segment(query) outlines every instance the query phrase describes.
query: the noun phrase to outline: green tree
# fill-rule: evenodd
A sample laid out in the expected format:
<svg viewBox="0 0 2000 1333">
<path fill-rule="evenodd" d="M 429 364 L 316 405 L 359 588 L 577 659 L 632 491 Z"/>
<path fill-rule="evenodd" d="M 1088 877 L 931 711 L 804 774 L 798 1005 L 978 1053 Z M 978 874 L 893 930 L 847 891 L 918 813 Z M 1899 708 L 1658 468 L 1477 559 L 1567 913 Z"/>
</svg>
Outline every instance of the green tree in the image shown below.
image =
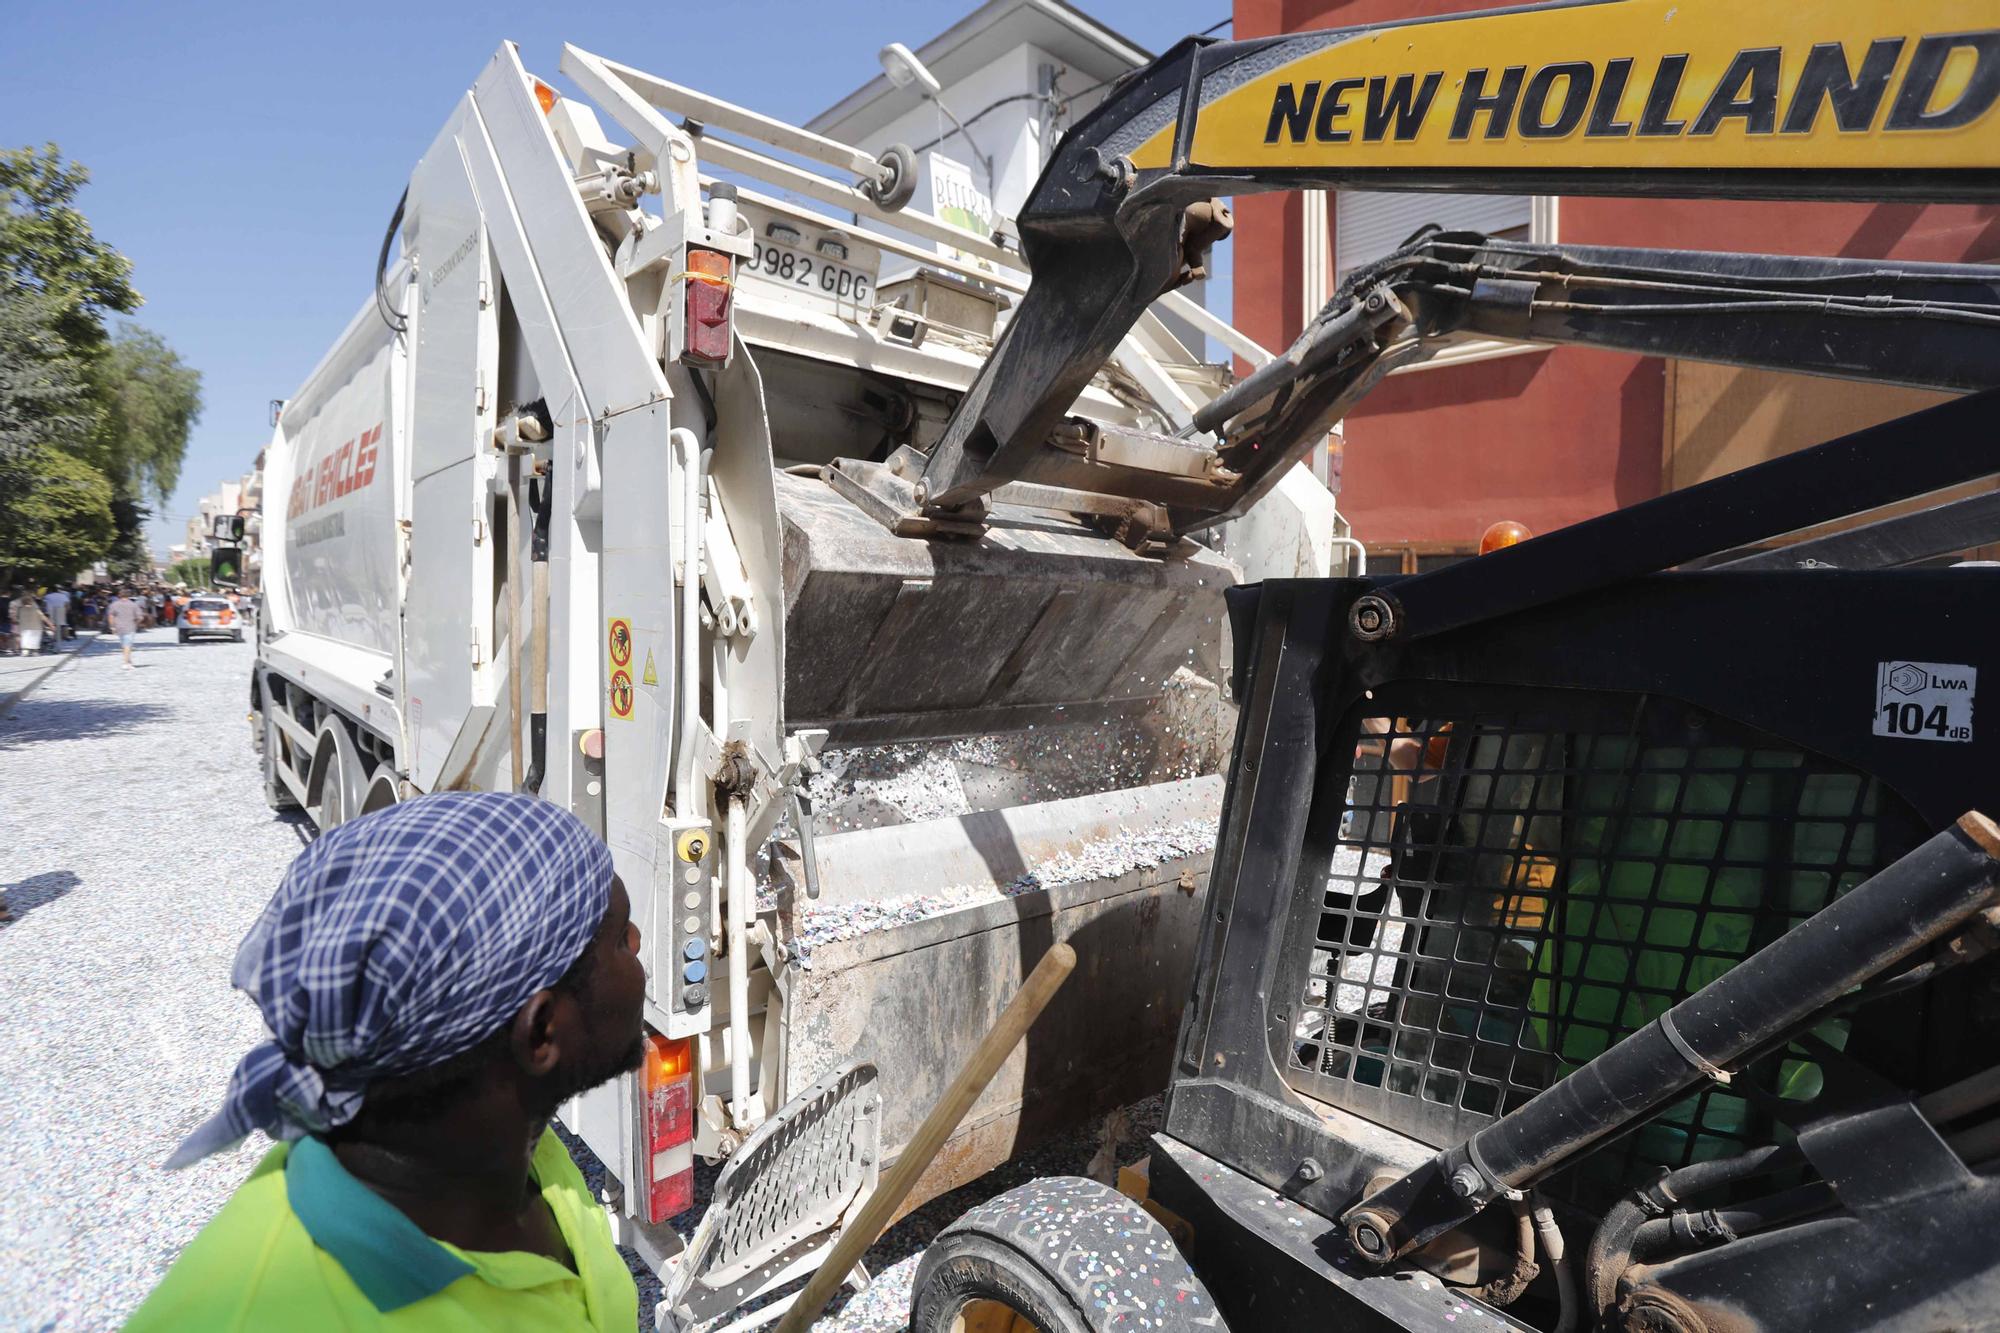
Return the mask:
<svg viewBox="0 0 2000 1333">
<path fill-rule="evenodd" d="M 150 574 L 153 568 L 153 555 L 145 540 L 144 528 L 152 512 L 146 505 L 114 495 L 111 506 L 115 534 L 105 558 L 109 574 L 115 577 Z"/>
<path fill-rule="evenodd" d="M 82 360 L 56 332 L 54 303 L 35 291 L 0 286 L 0 460 L 16 458 L 29 449 L 50 446 L 73 451 L 83 448 L 95 428 L 97 408 Z"/>
<path fill-rule="evenodd" d="M 111 483 L 90 464 L 48 445 L 31 446 L 0 464 L 0 490 L 7 495 L 6 512 L 0 516 L 0 583 L 65 581 L 106 554 L 114 538 Z"/>
<path fill-rule="evenodd" d="M 191 428 L 201 409 L 200 378 L 158 335 L 128 322 L 108 333 L 107 315 L 135 310 L 143 299 L 131 283 L 131 262 L 96 236 L 76 201 L 90 174 L 49 144 L 41 148 L 0 149 L 0 459 L 47 447 L 59 450 L 94 468 L 109 484 L 113 536 L 90 559 L 107 558 L 122 572 L 149 565 L 143 534 L 149 496 L 164 502 L 177 484 Z M 14 534 L 41 530 L 16 509 L 30 493 L 19 485 L 0 486 L 0 528 Z"/>
<path fill-rule="evenodd" d="M 85 352 L 105 341 L 105 312 L 131 313 L 143 300 L 131 283 L 131 260 L 97 238 L 75 201 L 90 175 L 80 164 L 64 161 L 53 142 L 40 148 L 0 149 L 0 285 L 37 293 L 49 302 L 56 332 L 71 348 Z"/>
<path fill-rule="evenodd" d="M 185 364 L 158 334 L 126 321 L 90 361 L 89 378 L 98 413 L 83 455 L 110 478 L 121 499 L 142 500 L 148 493 L 164 504 L 177 484 L 190 432 L 201 411 L 201 373 Z"/>
<path fill-rule="evenodd" d="M 177 585 L 184 585 L 192 589 L 207 589 L 209 577 L 209 562 L 203 558 L 187 558 L 170 565 L 166 576 L 167 582 Z"/>
<path fill-rule="evenodd" d="M 0 285 L 0 586 L 22 579 L 66 579 L 110 552 L 116 530 L 112 512 L 113 489 L 107 477 L 77 454 L 86 447 L 99 414 L 82 358 L 57 333 L 56 304 L 36 290 Z"/>
</svg>

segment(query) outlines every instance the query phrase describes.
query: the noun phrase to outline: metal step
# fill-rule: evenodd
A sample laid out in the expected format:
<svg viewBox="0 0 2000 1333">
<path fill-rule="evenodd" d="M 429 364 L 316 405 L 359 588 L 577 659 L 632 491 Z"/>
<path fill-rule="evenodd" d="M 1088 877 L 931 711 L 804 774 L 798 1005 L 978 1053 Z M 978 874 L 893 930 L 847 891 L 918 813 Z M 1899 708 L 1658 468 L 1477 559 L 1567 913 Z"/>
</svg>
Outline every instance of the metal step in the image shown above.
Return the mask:
<svg viewBox="0 0 2000 1333">
<path fill-rule="evenodd" d="M 688 1248 L 668 1276 L 661 1327 L 678 1328 L 707 1321 L 810 1274 L 828 1254 L 855 1206 L 874 1189 L 879 1170 L 882 1099 L 872 1064 L 849 1061 L 799 1094 L 744 1141 L 717 1180 L 713 1197 Z"/>
</svg>

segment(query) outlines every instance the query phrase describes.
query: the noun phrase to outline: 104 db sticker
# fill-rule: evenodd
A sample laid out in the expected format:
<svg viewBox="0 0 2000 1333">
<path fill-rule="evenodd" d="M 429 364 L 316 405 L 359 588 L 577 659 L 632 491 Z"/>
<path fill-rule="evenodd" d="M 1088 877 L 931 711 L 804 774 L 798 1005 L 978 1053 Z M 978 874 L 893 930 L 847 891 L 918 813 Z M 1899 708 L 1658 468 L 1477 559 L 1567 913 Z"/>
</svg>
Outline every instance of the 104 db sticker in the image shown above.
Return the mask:
<svg viewBox="0 0 2000 1333">
<path fill-rule="evenodd" d="M 1878 664 L 1873 734 L 1886 737 L 1968 743 L 1973 740 L 1973 708 L 1977 671 L 1968 665 L 1910 661 L 1891 661 Z"/>
</svg>

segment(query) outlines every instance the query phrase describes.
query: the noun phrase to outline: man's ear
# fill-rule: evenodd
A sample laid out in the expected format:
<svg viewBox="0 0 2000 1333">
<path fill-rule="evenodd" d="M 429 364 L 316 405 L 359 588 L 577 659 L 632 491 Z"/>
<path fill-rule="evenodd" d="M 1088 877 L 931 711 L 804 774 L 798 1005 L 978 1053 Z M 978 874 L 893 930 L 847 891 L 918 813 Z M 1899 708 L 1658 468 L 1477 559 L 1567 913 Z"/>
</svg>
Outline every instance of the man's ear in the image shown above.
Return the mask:
<svg viewBox="0 0 2000 1333">
<path fill-rule="evenodd" d="M 558 995 L 553 988 L 536 991 L 517 1011 L 510 1028 L 510 1047 L 515 1062 L 526 1073 L 537 1078 L 547 1077 L 561 1065 L 562 1053 L 556 1030 Z"/>
</svg>

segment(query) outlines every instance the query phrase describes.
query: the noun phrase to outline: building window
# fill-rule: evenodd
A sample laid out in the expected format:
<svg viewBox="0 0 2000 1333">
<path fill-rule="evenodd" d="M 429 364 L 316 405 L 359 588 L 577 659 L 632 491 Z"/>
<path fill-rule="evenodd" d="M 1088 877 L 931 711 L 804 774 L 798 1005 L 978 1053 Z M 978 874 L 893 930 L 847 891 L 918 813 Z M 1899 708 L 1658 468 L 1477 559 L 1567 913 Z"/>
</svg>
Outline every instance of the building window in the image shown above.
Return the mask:
<svg viewBox="0 0 2000 1333">
<path fill-rule="evenodd" d="M 1305 210 L 1303 296 L 1308 319 L 1324 305 L 1350 269 L 1378 260 L 1399 247 L 1418 229 L 1431 222 L 1450 230 L 1474 230 L 1500 237 L 1552 244 L 1557 238 L 1558 199 L 1553 196 L 1495 195 L 1347 190 L 1335 192 L 1307 191 L 1303 196 Z M 1467 337 L 1442 350 L 1429 360 L 1394 373 L 1404 373 L 1534 350 L 1533 345 Z"/>
<path fill-rule="evenodd" d="M 1531 196 L 1342 190 L 1334 194 L 1334 237 L 1336 282 L 1354 268 L 1381 259 L 1409 239 L 1421 227 L 1435 222 L 1448 230 L 1474 230 L 1500 237 L 1535 240 L 1554 239 L 1534 234 L 1534 200 Z"/>
</svg>

